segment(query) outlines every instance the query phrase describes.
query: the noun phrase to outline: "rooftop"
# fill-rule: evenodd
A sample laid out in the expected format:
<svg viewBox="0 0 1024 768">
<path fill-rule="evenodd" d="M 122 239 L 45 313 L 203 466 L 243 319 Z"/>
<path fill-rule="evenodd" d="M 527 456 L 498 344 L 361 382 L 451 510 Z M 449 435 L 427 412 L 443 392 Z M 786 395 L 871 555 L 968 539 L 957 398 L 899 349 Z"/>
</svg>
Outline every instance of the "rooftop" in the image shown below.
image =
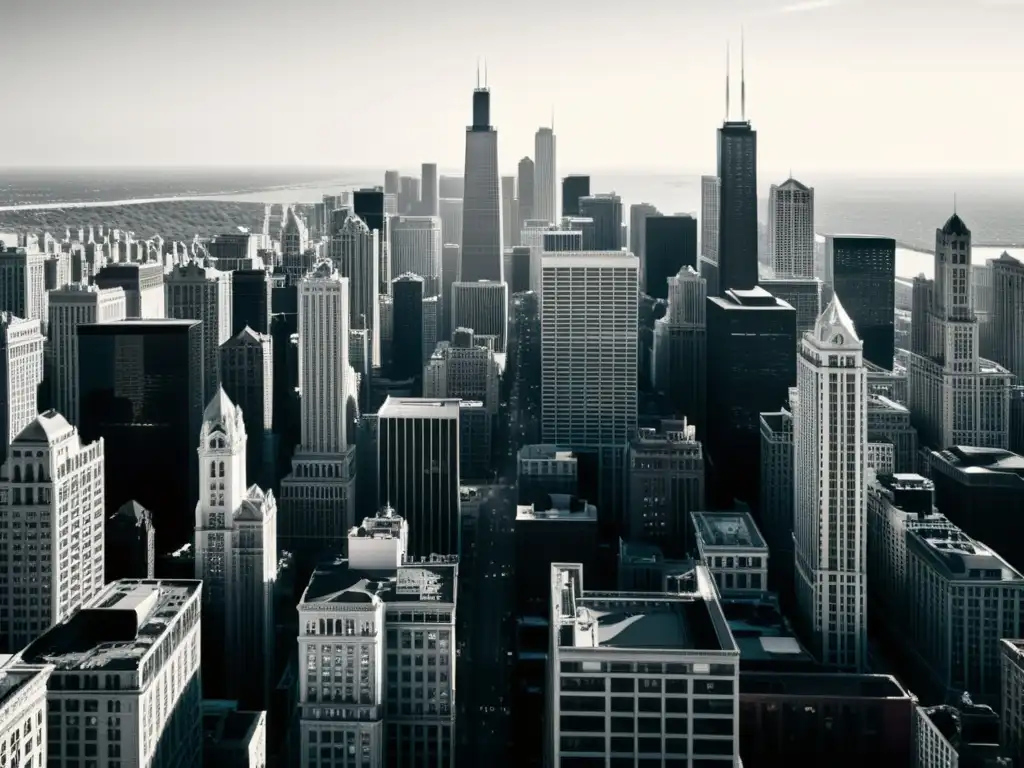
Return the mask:
<svg viewBox="0 0 1024 768">
<path fill-rule="evenodd" d="M 460 399 L 454 398 L 445 398 L 441 399 L 388 396 L 384 403 L 378 411 L 378 418 L 413 418 L 436 419 L 458 419 Z"/>
<path fill-rule="evenodd" d="M 910 695 L 892 675 L 828 673 L 796 673 L 752 672 L 740 675 L 740 697 L 762 695 L 777 697 L 814 697 L 844 699 L 911 699 Z"/>
<path fill-rule="evenodd" d="M 125 328 L 170 327 L 189 327 L 201 325 L 202 320 L 186 319 L 156 318 L 136 318 L 130 319 L 92 323 L 80 326 L 78 330 L 85 328 L 108 328 L 112 327 Z"/>
<path fill-rule="evenodd" d="M 20 656 L 26 663 L 53 663 L 59 671 L 138 670 L 146 656 L 167 631 L 171 623 L 192 596 L 200 590 L 202 582 L 191 580 L 125 580 L 110 583 L 85 606 L 64 622 L 53 626 L 25 649 Z"/>
<path fill-rule="evenodd" d="M 371 603 L 378 599 L 384 602 L 428 602 L 454 604 L 457 567 L 456 559 L 435 555 L 437 561 L 407 562 L 397 569 L 371 570 L 350 568 L 347 559 L 340 558 L 320 564 L 314 572 L 300 600 L 301 605 L 310 608 L 316 603 Z"/>
<path fill-rule="evenodd" d="M 907 532 L 907 546 L 927 559 L 950 580 L 981 580 L 995 582 L 1024 581 L 1024 577 L 988 546 L 971 538 L 954 526 L 937 526 L 912 529 Z"/>
<path fill-rule="evenodd" d="M 44 680 L 49 677 L 48 667 L 39 665 L 25 665 L 11 662 L 13 657 L 7 656 L 0 663 L 0 713 L 17 694 L 28 686 L 35 680 Z"/>
<path fill-rule="evenodd" d="M 561 448 L 555 445 L 549 444 L 534 444 L 522 446 L 519 451 L 518 455 L 520 460 L 570 461 L 575 462 L 577 460 L 575 454 L 572 450 Z"/>
<path fill-rule="evenodd" d="M 774 296 L 760 286 L 755 286 L 755 288 L 747 290 L 733 289 L 727 290 L 725 296 L 709 296 L 708 300 L 721 307 L 733 310 L 784 310 L 793 311 L 790 304 Z"/>
<path fill-rule="evenodd" d="M 217 706 L 220 702 L 203 701 L 203 726 L 204 742 L 209 746 L 247 745 L 252 739 L 256 730 L 265 719 L 265 713 L 257 711 L 240 711 L 222 706 Z"/>
<path fill-rule="evenodd" d="M 908 409 L 903 405 L 883 395 L 869 392 L 867 404 L 869 408 L 872 408 L 903 413 L 909 413 Z"/>
<path fill-rule="evenodd" d="M 52 445 L 63 438 L 75 432 L 75 428 L 56 410 L 51 409 L 37 415 L 14 439 L 12 443 L 24 444 L 29 443 L 45 445 Z"/>
<path fill-rule="evenodd" d="M 1000 644 L 1003 655 L 1011 658 L 1019 666 L 1024 667 L 1024 639 L 1009 639 L 1005 638 L 1000 640 Z"/>
<path fill-rule="evenodd" d="M 740 649 L 741 662 L 753 662 L 757 664 L 766 662 L 799 663 L 814 664 L 814 658 L 800 643 L 780 608 L 777 598 L 771 593 L 765 593 L 755 598 L 730 598 L 721 600 L 722 609 L 736 643 Z"/>
<path fill-rule="evenodd" d="M 767 412 L 759 414 L 761 421 L 774 433 L 783 432 L 788 424 L 791 429 L 792 421 L 792 416 L 788 411 L 783 410 L 776 412 Z"/>
<path fill-rule="evenodd" d="M 516 521 L 572 521 L 597 522 L 597 507 L 586 501 L 568 494 L 549 494 L 550 502 L 550 508 L 537 508 L 537 504 L 517 505 Z"/>
<path fill-rule="evenodd" d="M 999 475 L 1005 475 L 1006 483 L 1014 483 L 1024 481 L 1024 457 L 1004 449 L 967 446 L 955 446 L 943 451 L 934 452 L 943 462 L 965 474 L 976 476 L 990 483 Z"/>
<path fill-rule="evenodd" d="M 726 511 L 715 511 L 711 512 L 693 512 L 692 516 L 698 539 L 698 546 L 702 550 L 709 548 L 720 548 L 733 550 L 738 548 L 753 549 L 765 549 L 766 545 L 752 517 L 748 512 Z"/>
</svg>

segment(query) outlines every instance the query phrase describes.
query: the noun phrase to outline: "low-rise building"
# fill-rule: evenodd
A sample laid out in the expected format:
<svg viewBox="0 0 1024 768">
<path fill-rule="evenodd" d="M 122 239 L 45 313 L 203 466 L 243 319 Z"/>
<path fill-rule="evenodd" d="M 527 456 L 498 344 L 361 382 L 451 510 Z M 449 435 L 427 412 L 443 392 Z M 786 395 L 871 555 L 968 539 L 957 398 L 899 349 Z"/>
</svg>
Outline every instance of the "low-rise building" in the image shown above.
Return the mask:
<svg viewBox="0 0 1024 768">
<path fill-rule="evenodd" d="M 44 768 L 48 765 L 47 746 L 47 682 L 52 671 L 51 666 L 18 664 L 10 657 L 0 663 L 0 765 L 27 768 Z"/>
<path fill-rule="evenodd" d="M 758 594 L 767 589 L 769 550 L 750 513 L 743 511 L 717 511 L 713 512 L 694 512 L 692 516 L 697 548 L 700 558 L 711 571 L 722 597 L 744 594 Z"/>
</svg>

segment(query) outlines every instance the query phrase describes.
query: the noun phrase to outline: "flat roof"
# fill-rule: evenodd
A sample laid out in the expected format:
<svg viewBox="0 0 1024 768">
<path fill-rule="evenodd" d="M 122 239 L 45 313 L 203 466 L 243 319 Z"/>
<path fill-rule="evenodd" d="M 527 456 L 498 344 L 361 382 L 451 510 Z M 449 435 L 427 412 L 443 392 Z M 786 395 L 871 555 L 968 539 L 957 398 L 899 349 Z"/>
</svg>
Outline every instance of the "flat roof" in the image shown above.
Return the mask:
<svg viewBox="0 0 1024 768">
<path fill-rule="evenodd" d="M 372 603 L 376 598 L 384 602 L 409 603 L 421 602 L 454 604 L 457 569 L 457 561 L 453 558 L 440 557 L 437 562 L 411 562 L 396 569 L 371 570 L 350 568 L 347 559 L 339 558 L 322 563 L 313 573 L 300 601 L 301 606 L 309 606 L 318 603 Z"/>
<path fill-rule="evenodd" d="M 891 411 L 903 413 L 909 413 L 908 408 L 901 404 L 883 395 L 872 393 L 868 393 L 868 407 L 877 406 Z"/>
<path fill-rule="evenodd" d="M 736 643 L 740 650 L 741 661 L 763 662 L 767 661 L 798 662 L 814 663 L 813 656 L 802 646 L 781 610 L 777 598 L 771 593 L 765 593 L 761 596 L 749 598 L 726 598 L 721 601 L 721 607 Z"/>
<path fill-rule="evenodd" d="M 145 580 L 125 579 L 109 584 L 86 605 L 67 620 L 50 628 L 22 652 L 21 657 L 27 663 L 47 663 L 55 665 L 58 671 L 138 670 L 144 658 L 167 631 L 172 622 L 192 596 L 200 590 L 202 582 L 197 580 Z"/>
<path fill-rule="evenodd" d="M 551 502 L 551 508 L 537 510 L 535 504 L 517 505 L 516 514 L 516 522 L 541 521 L 562 521 L 597 522 L 597 506 L 569 494 L 547 494 Z"/>
<path fill-rule="evenodd" d="M 691 513 L 700 545 L 705 548 L 735 549 L 739 548 L 754 549 L 763 549 L 767 547 L 750 513 L 738 511 L 700 511 Z"/>
<path fill-rule="evenodd" d="M 1005 449 L 967 446 L 954 446 L 945 450 L 936 452 L 946 463 L 968 474 L 1013 475 L 1024 478 L 1024 457 Z"/>
<path fill-rule="evenodd" d="M 908 546 L 922 554 L 951 580 L 976 580 L 980 584 L 1013 581 L 1024 581 L 1024 577 L 988 546 L 973 539 L 954 526 L 913 528 L 907 531 Z"/>
<path fill-rule="evenodd" d="M 787 424 L 792 425 L 792 417 L 789 411 L 783 410 L 776 412 L 762 412 L 760 415 L 760 420 L 767 428 L 773 432 L 782 432 Z"/>
<path fill-rule="evenodd" d="M 264 712 L 256 711 L 241 711 L 219 707 L 208 706 L 211 702 L 203 701 L 203 722 L 204 742 L 208 745 L 226 746 L 234 744 L 248 745 L 252 739 L 255 731 L 265 716 Z M 217 705 L 221 702 L 212 702 Z"/>
<path fill-rule="evenodd" d="M 41 665 L 27 665 L 11 664 L 12 656 L 6 654 L 0 664 L 0 711 L 21 691 L 25 689 L 29 684 L 43 676 L 48 677 L 48 667 Z"/>
<path fill-rule="evenodd" d="M 378 411 L 378 418 L 413 418 L 436 419 L 458 419 L 461 400 L 457 398 L 428 398 L 398 397 L 389 395 Z"/>
<path fill-rule="evenodd" d="M 779 697 L 810 697 L 872 699 L 899 699 L 910 700 L 911 696 L 892 675 L 852 674 L 828 672 L 824 673 L 796 673 L 750 672 L 740 675 L 740 695 L 763 695 Z"/>
<path fill-rule="evenodd" d="M 151 327 L 156 326 L 179 327 L 189 327 L 198 325 L 203 321 L 191 319 L 149 318 L 130 319 L 99 322 L 81 325 L 79 329 L 84 328 L 125 327 L 129 328 L 138 327 Z"/>
<path fill-rule="evenodd" d="M 577 458 L 575 454 L 572 450 L 559 447 L 553 444 L 533 444 L 526 445 L 519 449 L 518 456 L 520 460 L 542 460 L 576 462 Z"/>
</svg>

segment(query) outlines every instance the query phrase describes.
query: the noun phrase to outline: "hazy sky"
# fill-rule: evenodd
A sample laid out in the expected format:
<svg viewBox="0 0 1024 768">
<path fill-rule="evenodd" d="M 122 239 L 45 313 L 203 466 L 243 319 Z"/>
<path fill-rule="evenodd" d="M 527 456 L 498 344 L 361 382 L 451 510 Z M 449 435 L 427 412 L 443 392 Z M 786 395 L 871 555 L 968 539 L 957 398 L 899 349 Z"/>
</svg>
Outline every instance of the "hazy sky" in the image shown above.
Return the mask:
<svg viewBox="0 0 1024 768">
<path fill-rule="evenodd" d="M 1024 71 L 1024 0 L 434 0 L 2 0 L 5 37 L 0 47 L 0 97 L 7 108 L 0 122 L 0 165 L 313 165 L 415 168 L 421 161 L 436 161 L 444 168 L 461 169 L 478 56 L 486 58 L 502 171 L 511 174 L 519 157 L 533 153 L 533 132 L 555 114 L 559 173 L 614 169 L 715 171 L 715 131 L 724 116 L 724 44 L 732 39 L 734 114 L 738 114 L 740 27 L 746 28 L 747 115 L 759 133 L 760 172 L 922 173 L 941 172 L 1024 174 L 1022 75 Z"/>
</svg>

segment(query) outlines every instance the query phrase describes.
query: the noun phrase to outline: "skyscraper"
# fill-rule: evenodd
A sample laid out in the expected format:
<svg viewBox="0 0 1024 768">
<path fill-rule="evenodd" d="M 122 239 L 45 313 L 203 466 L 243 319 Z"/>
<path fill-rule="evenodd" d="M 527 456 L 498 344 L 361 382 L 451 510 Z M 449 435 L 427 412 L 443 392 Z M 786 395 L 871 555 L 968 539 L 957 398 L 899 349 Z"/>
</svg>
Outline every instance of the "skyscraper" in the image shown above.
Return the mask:
<svg viewBox="0 0 1024 768">
<path fill-rule="evenodd" d="M 222 345 L 220 350 L 222 386 L 225 393 L 242 411 L 246 430 L 246 474 L 251 481 L 259 481 L 264 487 L 270 487 L 277 477 L 274 469 L 276 462 L 273 423 L 274 384 L 273 375 L 274 360 L 271 337 L 246 327 Z"/>
<path fill-rule="evenodd" d="M 388 211 L 389 197 L 382 188 L 355 190 L 352 195 L 353 212 L 363 221 L 370 232 L 377 231 L 377 270 L 379 285 L 378 292 L 386 294 L 390 286 L 391 274 L 389 248 L 389 217 L 393 213 Z"/>
<path fill-rule="evenodd" d="M 35 417 L 38 411 L 38 391 L 44 377 L 44 338 L 41 332 L 41 321 L 20 318 L 9 312 L 0 312 L 0 442 L 0 462 L 6 457 L 7 449 L 12 441 Z"/>
<path fill-rule="evenodd" d="M 479 85 L 473 94 L 473 124 L 466 129 L 465 190 L 463 201 L 463 227 L 459 281 L 492 280 L 502 282 L 502 244 L 501 207 L 496 130 L 490 125 L 490 90 Z"/>
<path fill-rule="evenodd" d="M 814 190 L 791 178 L 780 185 L 772 185 L 770 189 L 768 216 L 768 248 L 770 263 L 777 278 L 814 278 L 815 239 L 814 224 Z"/>
<path fill-rule="evenodd" d="M 720 179 L 716 176 L 701 176 L 701 234 L 700 241 L 701 257 L 699 273 L 707 282 L 709 296 L 719 296 L 719 265 L 718 261 L 719 245 L 720 201 Z"/>
<path fill-rule="evenodd" d="M 383 193 L 389 194 L 398 195 L 400 190 L 400 172 L 397 170 L 386 170 L 385 173 Z"/>
<path fill-rule="evenodd" d="M 421 198 L 419 210 L 419 214 L 423 216 L 440 216 L 439 205 L 439 181 L 436 163 L 423 163 L 421 167 Z"/>
<path fill-rule="evenodd" d="M 328 255 L 340 275 L 348 280 L 351 293 L 349 304 L 349 328 L 369 330 L 372 365 L 380 366 L 380 341 L 378 331 L 379 320 L 380 264 L 380 232 L 369 228 L 368 224 L 356 214 L 348 212 L 342 225 L 332 233 L 328 246 Z"/>
<path fill-rule="evenodd" d="M 630 204 L 628 233 L 629 241 L 629 249 L 640 261 L 642 270 L 645 257 L 645 245 L 646 229 L 645 222 L 648 217 L 661 215 L 656 207 L 648 203 Z"/>
<path fill-rule="evenodd" d="M 523 157 L 519 162 L 517 168 L 518 210 L 519 217 L 516 227 L 516 231 L 522 231 L 524 222 L 530 219 L 534 219 L 535 197 L 535 163 L 530 157 Z"/>
<path fill-rule="evenodd" d="M 271 298 L 272 284 L 270 273 L 263 269 L 235 269 L 231 274 L 232 329 L 230 334 L 235 335 L 247 327 L 258 333 L 269 334 L 271 317 L 272 302 Z"/>
<path fill-rule="evenodd" d="M 706 309 L 706 282 L 690 265 L 668 279 L 668 308 L 665 316 L 655 321 L 653 346 L 652 380 L 656 389 L 664 393 L 679 413 L 683 414 L 703 434 L 706 420 L 705 405 L 707 338 Z"/>
<path fill-rule="evenodd" d="M 458 554 L 460 540 L 459 399 L 398 398 L 389 396 L 378 412 L 378 456 L 379 500 L 410 522 L 408 554 L 418 558 L 433 554 Z"/>
<path fill-rule="evenodd" d="M 864 345 L 864 356 L 866 360 L 887 370 L 892 370 L 895 351 L 894 321 L 895 301 L 895 240 L 891 238 L 859 235 L 828 235 L 826 239 L 826 283 L 839 297 L 858 330 L 858 334 Z"/>
<path fill-rule="evenodd" d="M 991 261 L 993 300 L 995 361 L 1004 366 L 1019 379 L 1024 379 L 1024 264 L 1004 251 L 1000 257 Z"/>
<path fill-rule="evenodd" d="M 472 329 L 477 336 L 490 335 L 495 336 L 495 352 L 505 353 L 508 330 L 508 285 L 504 282 L 481 280 L 473 283 L 457 282 L 452 285 L 451 292 L 452 309 L 450 319 L 451 323 L 450 332 L 460 327 Z"/>
<path fill-rule="evenodd" d="M 204 399 L 212 399 L 220 387 L 219 356 L 220 345 L 231 337 L 232 315 L 232 292 L 231 273 L 211 268 L 203 268 L 193 262 L 177 268 L 168 275 L 166 307 L 168 318 L 198 320 L 202 321 L 204 368 Z"/>
<path fill-rule="evenodd" d="M 648 216 L 642 221 L 646 231 L 644 238 L 644 256 L 641 260 L 641 284 L 643 292 L 654 299 L 668 299 L 668 280 L 687 267 L 695 270 L 699 267 L 697 245 L 697 220 L 687 214 Z"/>
<path fill-rule="evenodd" d="M 7 311 L 19 317 L 30 320 L 35 319 L 44 327 L 48 319 L 47 294 L 45 286 L 45 266 L 46 254 L 31 249 L 9 247 L 4 250 L 0 248 L 0 311 Z"/>
<path fill-rule="evenodd" d="M 440 217 L 441 221 L 442 240 L 444 244 L 454 244 L 461 247 L 463 232 L 463 198 L 441 198 L 439 202 Z M 453 280 L 455 274 L 453 271 Z"/>
<path fill-rule="evenodd" d="M 798 362 L 797 399 L 793 416 L 794 440 L 794 532 L 797 603 L 818 660 L 826 665 L 856 671 L 865 669 L 867 650 L 867 611 L 866 558 L 867 500 L 865 483 L 867 432 L 867 384 L 862 343 L 837 294 L 825 309 L 812 332 L 804 336 Z"/>
<path fill-rule="evenodd" d="M 600 251 L 611 251 L 618 250 L 625 244 L 621 242 L 621 228 L 623 217 L 621 198 L 613 192 L 609 194 L 596 194 L 581 198 L 579 204 L 582 217 L 591 218 L 594 223 L 594 237 L 593 242 L 587 250 Z"/>
<path fill-rule="evenodd" d="M 422 348 L 423 344 L 423 304 L 425 297 L 424 279 L 418 274 L 404 273 L 394 279 L 391 293 L 394 304 L 394 317 L 392 335 L 392 356 L 391 379 L 420 379 L 423 372 Z"/>
<path fill-rule="evenodd" d="M 391 262 L 392 274 L 397 276 L 409 273 L 420 276 L 424 281 L 424 296 L 438 295 L 441 287 L 442 257 L 442 240 L 440 219 L 433 216 L 396 216 L 391 219 Z"/>
<path fill-rule="evenodd" d="M 293 282 L 297 282 L 306 272 L 303 261 L 303 256 L 309 246 L 309 237 L 305 221 L 297 215 L 294 209 L 289 206 L 285 212 L 281 238 L 281 258 L 282 266 L 285 272 Z"/>
<path fill-rule="evenodd" d="M 516 197 L 516 176 L 501 176 L 502 231 L 502 240 L 504 248 L 507 249 L 517 244 L 518 236 L 516 229 L 516 223 L 518 216 Z"/>
<path fill-rule="evenodd" d="M 562 216 L 580 216 L 579 199 L 590 195 L 590 175 L 568 175 L 562 181 Z"/>
<path fill-rule="evenodd" d="M 441 299 L 441 325 L 439 329 L 439 339 L 446 340 L 450 338 L 451 328 L 451 287 L 457 280 L 458 267 L 460 256 L 460 249 L 458 245 L 450 243 L 444 243 L 442 250 Z"/>
<path fill-rule="evenodd" d="M 0 651 L 13 654 L 34 640 L 51 625 L 65 620 L 104 587 L 104 444 L 102 439 L 87 444 L 61 414 L 52 410 L 37 415 L 11 442 L 11 454 L 0 471 L 0 519 L 30 521 L 10 526 L 0 543 L 0 584 L 0 602 L 6 618 L 0 625 Z M 31 589 L 31 599 L 26 599 L 22 590 Z M 31 587 L 13 586 L 30 583 Z"/>
<path fill-rule="evenodd" d="M 142 264 L 109 264 L 97 272 L 93 282 L 101 289 L 120 287 L 126 292 L 127 319 L 164 319 L 166 315 L 166 302 L 163 265 L 156 263 Z"/>
<path fill-rule="evenodd" d="M 281 482 L 281 540 L 306 556 L 325 550 L 336 551 L 342 547 L 354 519 L 355 454 L 354 429 L 358 408 L 355 374 L 348 361 L 350 282 L 325 259 L 299 284 L 299 374 L 301 439 L 292 461 L 292 473 Z"/>
<path fill-rule="evenodd" d="M 556 224 L 559 218 L 558 207 L 556 157 L 556 138 L 552 127 L 540 127 L 535 135 L 535 153 L 534 157 L 535 167 L 533 202 L 533 213 L 531 218 L 543 219 Z"/>
<path fill-rule="evenodd" d="M 267 709 L 274 664 L 273 642 L 274 632 L 273 601 L 278 562 L 277 541 L 277 509 L 273 493 L 247 483 L 246 462 L 246 432 L 242 412 L 221 389 L 204 411 L 198 449 L 200 476 L 199 499 L 195 511 L 195 578 L 203 581 L 203 604 L 206 620 L 203 633 L 203 657 L 209 662 L 202 681 L 206 698 L 226 698 L 237 700 L 245 709 Z"/>
</svg>

